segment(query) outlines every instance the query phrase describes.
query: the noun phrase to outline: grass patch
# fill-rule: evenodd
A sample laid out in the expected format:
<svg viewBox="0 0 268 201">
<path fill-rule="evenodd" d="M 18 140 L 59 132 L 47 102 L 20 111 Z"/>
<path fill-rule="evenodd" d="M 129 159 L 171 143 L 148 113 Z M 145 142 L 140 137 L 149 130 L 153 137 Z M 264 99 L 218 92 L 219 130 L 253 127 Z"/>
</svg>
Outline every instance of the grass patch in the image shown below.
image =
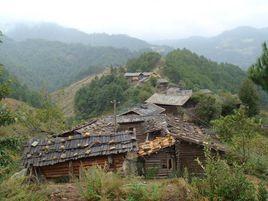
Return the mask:
<svg viewBox="0 0 268 201">
<path fill-rule="evenodd" d="M 89 201 L 114 201 L 118 200 L 123 201 L 175 201 L 200 200 L 201 197 L 196 190 L 187 183 L 183 178 L 168 180 L 145 180 L 138 177 L 123 177 L 116 173 L 112 172 L 108 172 L 104 170 L 99 167 L 93 167 L 89 169 L 84 171 L 83 176 L 77 183 L 81 194 L 83 198 Z"/>
<path fill-rule="evenodd" d="M 45 201 L 49 200 L 48 198 L 47 189 L 45 185 L 30 184 L 25 184 L 24 182 L 24 178 L 20 179 L 13 179 L 11 178 L 6 180 L 0 184 L 0 201 Z"/>
</svg>

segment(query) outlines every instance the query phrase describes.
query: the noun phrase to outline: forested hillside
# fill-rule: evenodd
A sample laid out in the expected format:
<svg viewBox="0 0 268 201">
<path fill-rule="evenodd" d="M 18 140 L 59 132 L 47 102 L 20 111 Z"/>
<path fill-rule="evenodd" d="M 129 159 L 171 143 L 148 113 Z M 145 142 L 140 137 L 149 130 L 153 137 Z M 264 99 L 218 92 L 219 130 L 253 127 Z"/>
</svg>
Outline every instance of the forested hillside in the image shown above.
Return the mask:
<svg viewBox="0 0 268 201">
<path fill-rule="evenodd" d="M 202 37 L 196 36 L 184 39 L 156 41 L 155 43 L 161 45 L 168 45 L 175 48 L 186 48 L 201 55 L 218 62 L 226 62 L 234 64 L 247 69 L 250 65 L 256 61 L 257 57 L 261 52 L 261 44 L 268 40 L 268 28 L 259 29 L 251 27 L 239 27 L 225 32 L 213 37 Z"/>
<path fill-rule="evenodd" d="M 185 49 L 180 51 L 179 49 L 171 52 L 165 57 L 161 58 L 160 54 L 153 52 L 147 52 L 134 59 L 130 59 L 126 64 L 126 68 L 112 69 L 111 74 L 99 77 L 97 77 L 91 82 L 77 90 L 74 103 L 76 113 L 78 117 L 87 118 L 97 116 L 111 111 L 112 107 L 111 101 L 115 99 L 120 102 L 119 108 L 123 109 L 134 104 L 141 103 L 151 96 L 156 90 L 156 78 L 153 78 L 144 84 L 134 85 L 129 84 L 123 76 L 125 70 L 133 72 L 140 71 L 156 71 L 160 72 L 160 76 L 168 78 L 171 83 L 179 85 L 182 88 L 197 91 L 200 89 L 209 89 L 218 93 L 222 92 L 237 93 L 243 80 L 246 78 L 246 73 L 236 66 L 229 64 L 219 64 L 197 55 Z M 165 62 L 159 63 L 160 59 Z"/>
<path fill-rule="evenodd" d="M 217 63 L 189 51 L 185 49 L 182 50 L 178 49 L 169 53 L 166 57 L 166 64 L 163 69 L 163 73 L 172 81 L 179 84 L 183 87 L 189 88 L 195 90 L 205 88 L 215 91 L 221 90 L 233 92 L 237 92 L 241 84 L 242 80 L 246 78 L 246 73 L 237 66 L 231 64 L 223 63 Z"/>
<path fill-rule="evenodd" d="M 16 99 L 17 100 L 25 102 L 32 106 L 37 107 L 41 107 L 43 104 L 43 98 L 40 93 L 37 92 L 29 89 L 26 85 L 22 85 L 17 79 L 14 75 L 13 77 L 0 63 L 0 84 L 3 83 L 7 83 L 8 87 L 8 95 L 7 97 Z"/>
<path fill-rule="evenodd" d="M 42 40 L 30 40 L 19 42 L 14 41 L 6 38 L 0 48 L 0 60 L 3 65 L 21 81 L 32 88 L 37 89 L 44 87 L 51 91 L 52 91 L 82 78 L 92 73 L 99 72 L 108 66 L 115 65 L 115 66 L 124 64 L 128 59 L 133 57 L 137 53 L 133 53 L 126 49 L 117 49 L 110 47 L 92 47 L 87 45 L 75 44 L 67 44 L 59 42 L 54 42 Z"/>
</svg>

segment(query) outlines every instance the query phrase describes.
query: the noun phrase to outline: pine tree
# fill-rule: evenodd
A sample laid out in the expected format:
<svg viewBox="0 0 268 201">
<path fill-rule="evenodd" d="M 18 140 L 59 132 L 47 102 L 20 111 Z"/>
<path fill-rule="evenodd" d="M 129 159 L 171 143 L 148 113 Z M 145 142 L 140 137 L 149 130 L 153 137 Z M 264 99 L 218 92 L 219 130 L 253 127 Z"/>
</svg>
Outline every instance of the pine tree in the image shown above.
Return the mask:
<svg viewBox="0 0 268 201">
<path fill-rule="evenodd" d="M 267 93 L 268 91 L 268 49 L 266 43 L 264 43 L 263 46 L 263 50 L 262 54 L 258 59 L 256 64 L 252 65 L 249 69 L 249 77 L 253 80 L 255 84 L 260 85 Z"/>
<path fill-rule="evenodd" d="M 247 115 L 249 116 L 253 116 L 258 114 L 259 112 L 259 100 L 260 98 L 257 90 L 254 84 L 251 80 L 248 79 L 244 81 L 240 89 L 239 93 L 239 97 L 242 102 L 246 107 Z"/>
</svg>

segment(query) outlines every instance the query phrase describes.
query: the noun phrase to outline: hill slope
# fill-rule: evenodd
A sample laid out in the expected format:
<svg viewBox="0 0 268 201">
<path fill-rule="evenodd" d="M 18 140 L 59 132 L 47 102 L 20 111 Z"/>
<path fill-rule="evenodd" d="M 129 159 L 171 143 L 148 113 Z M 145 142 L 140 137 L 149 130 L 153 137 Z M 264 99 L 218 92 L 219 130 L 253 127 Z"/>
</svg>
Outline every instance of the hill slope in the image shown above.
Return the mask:
<svg viewBox="0 0 268 201">
<path fill-rule="evenodd" d="M 75 115 L 74 110 L 74 98 L 77 91 L 84 86 L 88 84 L 93 80 L 95 76 L 100 76 L 109 73 L 109 70 L 104 70 L 102 73 L 91 75 L 84 78 L 62 89 L 60 89 L 52 93 L 51 94 L 52 101 L 56 103 L 57 105 L 63 112 L 67 117 L 70 117 Z"/>
<path fill-rule="evenodd" d="M 220 62 L 226 62 L 234 64 L 244 68 L 247 68 L 256 61 L 256 59 L 261 52 L 261 45 L 263 42 L 268 40 L 268 28 L 257 29 L 250 27 L 239 27 L 232 30 L 226 31 L 214 37 L 192 37 L 184 39 L 156 41 L 155 44 L 168 45 L 175 48 L 186 48 L 210 59 Z"/>
<path fill-rule="evenodd" d="M 126 49 L 118 49 L 110 47 L 93 47 L 80 44 L 67 44 L 59 42 L 55 42 L 42 40 L 30 40 L 18 42 L 6 38 L 0 46 L 0 61 L 5 67 L 21 81 L 32 88 L 39 89 L 45 86 L 50 92 L 82 78 L 90 74 L 102 71 L 106 67 L 112 65 L 122 65 L 130 58 L 131 58 L 137 54 L 133 53 Z"/>
</svg>

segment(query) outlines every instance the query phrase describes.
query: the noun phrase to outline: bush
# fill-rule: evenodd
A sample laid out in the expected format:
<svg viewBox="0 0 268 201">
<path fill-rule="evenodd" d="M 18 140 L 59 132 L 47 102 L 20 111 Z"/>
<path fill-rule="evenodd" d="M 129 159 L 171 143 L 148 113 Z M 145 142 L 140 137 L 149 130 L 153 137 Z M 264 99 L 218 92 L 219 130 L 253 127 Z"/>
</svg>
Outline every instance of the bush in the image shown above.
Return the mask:
<svg viewBox="0 0 268 201">
<path fill-rule="evenodd" d="M 160 186 L 156 184 L 147 185 L 139 182 L 137 183 L 132 183 L 127 186 L 127 190 L 126 192 L 128 201 L 160 201 L 161 199 L 161 193 Z"/>
<path fill-rule="evenodd" d="M 195 109 L 196 118 L 196 122 L 200 124 L 204 124 L 206 127 L 210 122 L 210 121 L 219 117 L 221 113 L 221 105 L 218 100 L 214 96 L 210 95 L 204 95 L 199 98 L 199 101 Z"/>
<path fill-rule="evenodd" d="M 145 177 L 147 179 L 151 179 L 155 178 L 155 177 L 157 174 L 159 170 L 159 168 L 157 167 L 150 167 L 152 168 L 148 168 L 146 172 Z"/>
<path fill-rule="evenodd" d="M 221 158 L 211 156 L 206 149 L 206 164 L 202 167 L 204 167 L 205 177 L 204 179 L 195 179 L 193 183 L 199 190 L 202 195 L 209 197 L 210 200 L 224 200 L 247 201 L 255 201 L 257 196 L 256 194 L 256 190 L 253 184 L 248 180 L 244 174 L 242 166 L 239 166 L 235 164 L 231 167 L 227 164 L 225 160 L 219 159 Z"/>
<path fill-rule="evenodd" d="M 1 137 L 0 140 L 0 181 L 12 173 L 17 169 L 19 165 L 20 153 L 24 139 L 21 137 L 13 136 L 9 136 L 7 137 Z"/>
<path fill-rule="evenodd" d="M 124 184 L 124 180 L 117 174 L 112 172 L 106 172 L 102 169 L 99 167 L 93 167 L 89 169 L 84 171 L 83 176 L 79 184 L 79 187 L 81 191 L 82 196 L 88 200 L 93 201 L 115 200 L 119 200 L 120 197 L 122 197 L 122 191 L 121 189 Z"/>
<path fill-rule="evenodd" d="M 259 183 L 258 190 L 258 201 L 267 201 L 268 199 L 268 193 L 266 188 L 264 184 L 265 183 L 260 182 L 262 183 Z"/>
</svg>

